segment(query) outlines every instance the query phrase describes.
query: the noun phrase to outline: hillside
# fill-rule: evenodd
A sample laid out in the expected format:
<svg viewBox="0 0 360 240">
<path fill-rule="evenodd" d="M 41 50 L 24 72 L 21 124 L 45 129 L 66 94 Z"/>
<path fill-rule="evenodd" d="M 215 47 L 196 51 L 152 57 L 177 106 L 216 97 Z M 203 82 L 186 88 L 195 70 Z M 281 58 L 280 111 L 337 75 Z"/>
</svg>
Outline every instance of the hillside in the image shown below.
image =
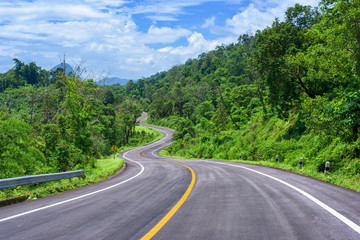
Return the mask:
<svg viewBox="0 0 360 240">
<path fill-rule="evenodd" d="M 183 65 L 175 66 L 168 71 L 125 85 L 125 93 L 145 105 L 151 116 L 151 123 L 171 127 L 177 130 L 174 144 L 168 148 L 168 154 L 182 157 L 235 160 L 242 154 L 242 160 L 259 161 L 264 164 L 275 162 L 275 156 L 279 154 L 279 162 L 283 167 L 297 171 L 300 156 L 304 159 L 303 169 L 299 172 L 321 176 L 333 182 L 349 179 L 348 183 L 339 183 L 345 185 L 351 182 L 360 180 L 360 140 L 359 135 L 360 111 L 360 44 L 358 16 L 360 12 L 359 8 L 351 3 L 339 2 L 334 5 L 325 1 L 318 8 L 296 5 L 286 11 L 286 17 L 284 21 L 275 20 L 271 26 L 253 35 L 241 35 L 236 44 L 218 46 L 214 51 L 202 54 L 196 59 L 190 59 Z M 327 161 L 331 163 L 330 177 L 321 174 Z"/>
</svg>

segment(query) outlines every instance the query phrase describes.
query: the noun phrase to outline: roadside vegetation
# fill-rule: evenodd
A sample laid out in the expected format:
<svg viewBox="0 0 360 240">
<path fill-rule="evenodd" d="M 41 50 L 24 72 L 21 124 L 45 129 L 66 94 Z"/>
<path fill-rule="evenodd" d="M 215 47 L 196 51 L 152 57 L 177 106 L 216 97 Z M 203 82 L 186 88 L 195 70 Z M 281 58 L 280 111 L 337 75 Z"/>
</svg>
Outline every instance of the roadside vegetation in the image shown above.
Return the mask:
<svg viewBox="0 0 360 240">
<path fill-rule="evenodd" d="M 141 114 L 139 103 L 124 95 L 121 88 L 99 85 L 91 79 L 82 79 L 80 67 L 65 76 L 66 69 L 59 68 L 51 73 L 38 67 L 35 63 L 25 64 L 14 58 L 15 66 L 7 72 L 0 75 L 0 178 L 8 178 L 28 175 L 59 172 L 94 167 L 95 159 L 112 154 L 111 146 L 119 147 L 131 144 L 139 138 L 147 136 L 145 131 L 135 132 L 136 120 Z"/>
<path fill-rule="evenodd" d="M 186 158 L 198 158 L 231 160 L 238 160 L 240 152 L 244 162 L 275 166 L 275 156 L 279 155 L 279 161 L 276 166 L 315 177 L 359 191 L 360 177 L 360 47 L 360 3 L 355 1 L 323 1 L 316 8 L 297 4 L 286 11 L 284 22 L 276 19 L 271 26 L 254 34 L 244 34 L 239 37 L 237 43 L 219 46 L 212 52 L 201 54 L 198 58 L 187 60 L 185 64 L 126 85 L 126 94 L 148 105 L 147 110 L 151 117 L 149 123 L 175 129 L 174 144 L 166 149 L 168 155 Z M 330 171 L 324 175 L 325 162 L 330 162 Z M 298 170 L 300 156 L 304 159 L 302 170 Z"/>
<path fill-rule="evenodd" d="M 62 192 L 102 181 L 117 173 L 124 167 L 125 163 L 124 159 L 116 158 L 113 154 L 95 160 L 94 166 L 88 166 L 83 169 L 86 178 L 84 179 L 72 178 L 71 181 L 67 179 L 56 181 L 48 182 L 45 184 L 35 184 L 27 186 L 21 186 L 8 189 L 7 195 L 4 190 L 0 191 L 0 200 L 3 200 L 11 198 L 26 200 L 32 200 L 54 194 L 59 194 Z M 121 152 L 156 141 L 164 135 L 157 131 L 141 126 L 136 126 L 134 136 L 128 144 L 123 146 L 118 149 L 116 155 Z"/>
<path fill-rule="evenodd" d="M 102 160 L 112 155 L 112 145 L 122 150 L 151 142 L 159 138 L 159 134 L 136 125 L 136 119 L 142 114 L 139 102 L 125 95 L 122 86 L 114 86 L 100 85 L 91 79 L 81 79 L 82 70 L 79 66 L 72 72 L 66 75 L 66 69 L 60 67 L 55 71 L 49 72 L 39 67 L 33 62 L 26 64 L 14 58 L 14 67 L 5 73 L 0 75 L 0 179 L 40 174 L 52 173 L 83 169 L 88 179 L 84 181 L 75 180 L 71 185 L 62 180 L 61 184 L 49 183 L 45 188 L 40 185 L 31 186 L 30 190 L 37 189 L 28 193 L 26 187 L 9 189 L 7 197 L 4 190 L 0 190 L 0 199 L 26 194 L 34 198 L 88 184 L 103 179 L 112 174 L 122 166 L 122 162 L 117 162 L 118 167 L 96 167 Z M 63 66 L 67 66 L 64 61 Z"/>
</svg>

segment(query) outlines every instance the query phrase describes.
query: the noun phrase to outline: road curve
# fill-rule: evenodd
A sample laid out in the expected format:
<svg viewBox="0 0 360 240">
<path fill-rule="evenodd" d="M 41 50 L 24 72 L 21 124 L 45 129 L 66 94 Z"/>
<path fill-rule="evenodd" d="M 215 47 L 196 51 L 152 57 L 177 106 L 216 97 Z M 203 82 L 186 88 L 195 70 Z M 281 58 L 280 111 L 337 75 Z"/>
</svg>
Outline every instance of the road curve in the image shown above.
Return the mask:
<svg viewBox="0 0 360 240">
<path fill-rule="evenodd" d="M 126 159 L 127 166 L 125 171 L 103 182 L 32 201 L 17 204 L 0 208 L 0 239 L 139 239 L 143 238 L 162 239 L 316 239 L 360 239 L 360 197 L 359 193 L 306 177 L 275 169 L 258 166 L 228 162 L 172 159 L 161 157 L 155 153 L 170 142 L 172 131 L 156 127 L 152 127 L 164 133 L 164 138 L 155 143 L 125 152 L 119 156 Z"/>
</svg>

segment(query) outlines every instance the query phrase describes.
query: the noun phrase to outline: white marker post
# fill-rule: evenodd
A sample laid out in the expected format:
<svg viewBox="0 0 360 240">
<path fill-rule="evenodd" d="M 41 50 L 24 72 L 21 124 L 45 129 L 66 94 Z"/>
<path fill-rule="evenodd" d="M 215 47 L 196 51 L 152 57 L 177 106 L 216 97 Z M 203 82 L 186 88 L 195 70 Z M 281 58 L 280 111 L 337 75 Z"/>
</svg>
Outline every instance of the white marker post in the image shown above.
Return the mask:
<svg viewBox="0 0 360 240">
<path fill-rule="evenodd" d="M 330 166 L 330 162 L 327 161 L 325 164 L 325 166 L 324 173 L 328 171 L 329 171 Z"/>
</svg>

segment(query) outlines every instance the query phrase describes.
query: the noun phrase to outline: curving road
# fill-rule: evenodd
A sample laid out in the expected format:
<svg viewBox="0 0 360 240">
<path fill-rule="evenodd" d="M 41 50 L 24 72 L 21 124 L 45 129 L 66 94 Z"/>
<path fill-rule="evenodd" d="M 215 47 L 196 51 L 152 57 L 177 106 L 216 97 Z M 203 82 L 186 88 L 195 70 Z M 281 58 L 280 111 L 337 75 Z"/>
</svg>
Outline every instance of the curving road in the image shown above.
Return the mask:
<svg viewBox="0 0 360 240">
<path fill-rule="evenodd" d="M 168 159 L 156 154 L 158 150 L 170 143 L 172 131 L 156 127 L 152 127 L 164 133 L 164 138 L 155 143 L 125 152 L 120 157 L 126 158 L 126 170 L 106 181 L 53 196 L 0 208 L 0 239 L 151 239 L 238 239 L 360 239 L 360 193 L 287 172 L 270 168 L 229 162 Z"/>
</svg>

